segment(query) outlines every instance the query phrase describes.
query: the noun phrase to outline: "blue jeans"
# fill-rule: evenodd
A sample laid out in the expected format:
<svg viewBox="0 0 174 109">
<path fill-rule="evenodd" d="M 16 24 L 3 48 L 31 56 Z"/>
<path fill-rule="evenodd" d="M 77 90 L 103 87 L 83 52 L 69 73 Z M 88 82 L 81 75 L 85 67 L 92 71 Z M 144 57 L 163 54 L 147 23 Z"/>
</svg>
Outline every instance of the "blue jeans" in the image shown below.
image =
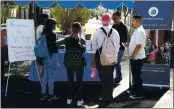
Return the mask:
<svg viewBox="0 0 174 109">
<path fill-rule="evenodd" d="M 57 64 L 57 57 L 56 55 L 58 54 L 52 54 L 52 57 L 49 56 L 48 59 L 47 58 L 44 62 L 44 71 L 42 79 L 42 85 L 41 92 L 42 94 L 46 94 L 46 88 L 48 82 L 49 95 L 53 95 L 54 93 L 54 86 L 55 76 Z"/>
<path fill-rule="evenodd" d="M 116 67 L 116 78 L 118 78 L 122 77 L 121 70 L 121 64 L 120 66 L 122 59 L 122 58 L 124 55 L 124 50 L 119 50 L 118 55 L 118 57 Z"/>
</svg>

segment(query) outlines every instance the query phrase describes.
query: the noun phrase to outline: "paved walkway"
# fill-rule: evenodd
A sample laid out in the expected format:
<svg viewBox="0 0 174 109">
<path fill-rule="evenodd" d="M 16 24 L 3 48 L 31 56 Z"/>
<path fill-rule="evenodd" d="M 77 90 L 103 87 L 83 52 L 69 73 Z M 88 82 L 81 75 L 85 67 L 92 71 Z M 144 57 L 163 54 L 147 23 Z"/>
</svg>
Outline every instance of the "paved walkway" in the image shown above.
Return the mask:
<svg viewBox="0 0 174 109">
<path fill-rule="evenodd" d="M 169 91 L 166 92 L 156 104 L 153 108 L 173 108 L 173 92 L 169 90 Z"/>
<path fill-rule="evenodd" d="M 146 94 L 143 99 L 139 100 L 133 100 L 129 98 L 128 94 L 125 93 L 129 86 L 129 62 L 127 61 L 123 61 L 122 64 L 123 79 L 120 84 L 114 88 L 113 94 L 114 100 L 108 107 L 115 108 L 172 108 L 173 106 L 173 90 L 172 88 L 173 84 L 173 80 L 172 76 L 173 72 L 171 69 L 171 89 L 166 92 L 167 91 L 162 91 L 160 90 L 154 91 L 154 89 L 151 89 L 150 93 L 146 93 Z M 3 98 L 1 103 L 5 106 L 2 107 L 14 107 L 18 108 L 25 107 L 23 108 L 29 107 L 31 108 L 36 107 L 40 107 L 38 108 L 45 107 L 63 108 L 66 107 L 65 101 L 66 101 L 65 95 L 66 96 L 65 92 L 66 88 L 66 84 L 56 84 L 55 91 L 57 95 L 60 95 L 60 99 L 54 103 L 50 104 L 47 102 L 42 103 L 44 102 L 39 101 L 39 92 L 40 88 L 39 87 L 39 83 L 35 85 L 34 84 L 30 84 L 31 82 L 28 83 L 25 79 L 21 78 L 22 77 L 18 78 L 15 77 L 10 79 L 9 90 L 9 97 L 6 99 Z M 94 85 L 96 84 L 92 85 L 85 85 L 85 98 L 87 102 L 93 100 L 93 98 L 94 98 L 99 95 L 100 87 L 100 85 Z M 33 89 L 33 92 L 30 94 L 26 94 L 29 89 Z M 93 108 L 96 106 L 91 106 L 88 108 Z M 5 94 L 1 92 L 1 96 Z M 95 91 L 91 91 L 92 88 Z M 19 81 L 17 83 L 16 79 L 17 80 Z"/>
</svg>

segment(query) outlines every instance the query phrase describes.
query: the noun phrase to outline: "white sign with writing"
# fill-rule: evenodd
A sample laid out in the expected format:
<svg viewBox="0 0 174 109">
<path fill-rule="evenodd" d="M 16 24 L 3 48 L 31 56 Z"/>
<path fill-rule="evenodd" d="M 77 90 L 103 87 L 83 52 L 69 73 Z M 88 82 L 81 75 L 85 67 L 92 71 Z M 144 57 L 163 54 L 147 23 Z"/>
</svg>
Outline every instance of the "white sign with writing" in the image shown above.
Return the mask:
<svg viewBox="0 0 174 109">
<path fill-rule="evenodd" d="M 9 62 L 24 61 L 32 60 L 36 60 L 36 58 L 34 54 L 34 50 L 33 49 L 35 45 L 35 35 L 34 22 L 33 20 L 23 19 L 7 19 L 7 32 L 8 48 L 8 52 Z"/>
</svg>

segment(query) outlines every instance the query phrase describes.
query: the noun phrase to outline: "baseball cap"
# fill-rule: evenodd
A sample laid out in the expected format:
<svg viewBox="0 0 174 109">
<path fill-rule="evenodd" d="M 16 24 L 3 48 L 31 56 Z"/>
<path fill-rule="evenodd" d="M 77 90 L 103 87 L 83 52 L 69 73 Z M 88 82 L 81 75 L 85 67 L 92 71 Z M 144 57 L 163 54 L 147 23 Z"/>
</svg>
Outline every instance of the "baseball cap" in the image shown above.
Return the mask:
<svg viewBox="0 0 174 109">
<path fill-rule="evenodd" d="M 102 17 L 102 24 L 105 25 L 109 24 L 111 20 L 111 19 L 110 15 L 106 13 L 107 14 L 103 14 Z"/>
</svg>

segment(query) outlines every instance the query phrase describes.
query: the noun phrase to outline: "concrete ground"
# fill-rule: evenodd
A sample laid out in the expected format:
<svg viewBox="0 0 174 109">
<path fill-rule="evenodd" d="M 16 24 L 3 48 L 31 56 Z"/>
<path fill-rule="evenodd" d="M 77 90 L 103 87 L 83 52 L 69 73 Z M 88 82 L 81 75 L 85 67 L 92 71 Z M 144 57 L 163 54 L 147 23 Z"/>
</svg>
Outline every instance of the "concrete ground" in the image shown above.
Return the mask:
<svg viewBox="0 0 174 109">
<path fill-rule="evenodd" d="M 9 86 L 8 97 L 4 99 L 4 88 L 1 88 L 1 92 L 2 102 L 1 100 L 2 107 L 9 107 L 14 108 L 12 107 L 19 108 L 32 108 L 36 107 L 40 108 L 47 107 L 53 108 L 51 107 L 58 108 L 62 108 L 67 107 L 66 103 L 66 95 L 65 91 L 67 86 L 66 84 L 56 83 L 55 88 L 55 90 L 56 94 L 60 96 L 59 100 L 53 103 L 43 102 L 39 101 L 40 87 L 39 83 L 33 83 L 30 81 L 28 81 L 26 77 L 20 76 L 12 76 L 11 78 L 10 76 Z M 123 59 L 122 65 L 123 79 L 120 84 L 121 85 L 115 86 L 113 93 L 114 101 L 110 103 L 107 107 L 114 108 L 172 108 L 173 106 L 173 77 L 173 72 L 171 69 L 171 89 L 169 90 L 160 90 L 159 88 L 155 89 L 148 89 L 151 91 L 146 91 L 143 99 L 139 100 L 134 100 L 130 99 L 128 95 L 124 92 L 129 88 L 129 62 L 125 59 Z M 85 94 L 84 98 L 85 102 L 88 106 L 88 108 L 94 108 L 96 105 L 91 104 L 90 101 L 94 100 L 96 97 L 100 95 L 99 92 L 101 92 L 99 84 L 85 84 Z M 74 104 L 72 107 L 76 107 Z M 76 95 L 75 92 L 74 95 Z"/>
<path fill-rule="evenodd" d="M 27 80 L 27 78 L 22 76 L 18 77 L 19 76 L 13 76 L 10 80 L 8 96 L 6 99 L 4 96 L 4 87 L 2 88 L 1 86 L 1 92 L 2 102 L 1 100 L 2 107 L 21 108 L 21 107 L 26 108 L 34 108 L 32 107 L 39 108 L 47 108 L 51 107 L 58 108 L 62 108 L 67 107 L 65 103 L 66 99 L 65 97 L 66 95 L 65 91 L 66 89 L 66 84 L 58 84 L 56 83 L 55 87 L 55 91 L 57 95 L 60 95 L 60 99 L 57 101 L 53 103 L 43 102 L 39 101 L 40 88 L 39 83 L 31 83 L 31 82 Z M 123 79 L 119 85 L 115 87 L 113 93 L 114 101 L 107 106 L 107 107 L 116 108 L 173 108 L 173 72 L 172 68 L 170 74 L 170 89 L 168 90 L 149 89 L 150 91 L 146 93 L 144 98 L 140 100 L 131 100 L 127 94 L 125 92 L 129 87 L 129 62 L 125 56 L 122 63 L 122 65 Z M 94 99 L 95 97 L 99 96 L 99 92 L 101 92 L 100 87 L 100 85 L 96 84 L 91 85 L 89 85 L 91 84 L 85 85 L 85 99 L 87 103 L 85 104 L 91 104 L 87 102 L 90 101 Z M 91 20 L 90 20 L 88 25 L 86 25 L 86 28 L 88 28 L 87 32 L 92 33 L 96 30 L 95 29 L 100 27 L 101 26 L 99 21 L 97 22 L 93 19 Z M 21 66 L 17 74 L 18 75 L 26 73 L 26 72 L 20 70 L 24 68 L 25 67 Z M 93 108 L 93 106 L 92 105 L 87 108 Z M 29 63 L 27 61 L 24 65 Z M 89 27 L 90 28 L 93 27 L 90 31 Z M 92 88 L 95 91 L 91 91 Z M 29 70 L 28 66 L 26 69 Z M 2 79 L 1 82 L 3 82 Z M 97 25 L 94 24 L 96 23 Z"/>
<path fill-rule="evenodd" d="M 172 68 L 170 71 L 170 88 L 159 100 L 154 106 L 153 108 L 173 108 L 173 96 L 174 98 L 173 93 L 173 88 L 174 90 L 173 81 L 173 74 L 174 72 Z M 121 81 L 120 89 L 124 89 L 128 88 L 128 80 L 129 82 L 128 73 L 128 69 L 129 69 L 128 65 L 128 61 L 123 61 L 122 64 L 122 68 L 123 76 L 124 78 L 122 82 Z M 115 92 L 116 92 L 118 93 L 113 95 L 116 96 L 117 96 L 119 91 L 120 91 L 120 90 L 116 88 L 114 91 Z M 149 102 L 147 101 L 145 102 L 143 103 L 145 103 Z"/>
</svg>

